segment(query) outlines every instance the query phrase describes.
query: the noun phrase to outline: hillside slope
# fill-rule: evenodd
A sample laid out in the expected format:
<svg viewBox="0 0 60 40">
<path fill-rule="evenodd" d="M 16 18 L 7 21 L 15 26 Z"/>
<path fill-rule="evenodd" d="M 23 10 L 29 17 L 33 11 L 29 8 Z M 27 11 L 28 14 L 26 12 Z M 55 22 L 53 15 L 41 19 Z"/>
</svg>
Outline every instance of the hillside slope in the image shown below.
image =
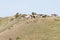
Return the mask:
<svg viewBox="0 0 60 40">
<path fill-rule="evenodd" d="M 49 17 L 51 18 L 48 17 L 46 18 L 42 18 L 28 19 L 28 20 L 23 18 L 19 19 L 19 18 L 12 20 L 14 21 L 8 22 L 3 26 L 1 26 L 0 31 L 0 40 L 60 40 L 60 18 L 54 17 Z"/>
</svg>

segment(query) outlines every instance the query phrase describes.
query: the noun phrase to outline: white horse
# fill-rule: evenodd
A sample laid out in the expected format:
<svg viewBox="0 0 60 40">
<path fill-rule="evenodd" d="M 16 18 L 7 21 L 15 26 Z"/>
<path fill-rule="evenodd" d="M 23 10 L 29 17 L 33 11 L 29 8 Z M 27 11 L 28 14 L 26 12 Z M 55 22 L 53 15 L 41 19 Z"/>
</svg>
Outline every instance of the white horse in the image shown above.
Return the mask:
<svg viewBox="0 0 60 40">
<path fill-rule="evenodd" d="M 30 17 L 32 16 L 28 15 L 24 17 L 27 19 L 32 18 Z"/>
</svg>

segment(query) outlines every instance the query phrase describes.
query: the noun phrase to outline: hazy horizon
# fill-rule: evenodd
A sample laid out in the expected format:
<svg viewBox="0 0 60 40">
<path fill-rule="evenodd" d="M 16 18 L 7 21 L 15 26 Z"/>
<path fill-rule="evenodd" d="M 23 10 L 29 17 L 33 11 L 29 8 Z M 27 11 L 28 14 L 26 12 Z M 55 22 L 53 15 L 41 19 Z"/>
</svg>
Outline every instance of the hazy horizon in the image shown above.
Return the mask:
<svg viewBox="0 0 60 40">
<path fill-rule="evenodd" d="M 59 3 L 60 5 L 60 0 L 0 0 L 0 17 L 10 16 L 16 14 L 17 12 L 22 13 L 31 14 L 33 12 L 46 14 L 51 15 L 49 14 L 55 13 L 59 15 L 60 15 L 60 7 Z"/>
</svg>

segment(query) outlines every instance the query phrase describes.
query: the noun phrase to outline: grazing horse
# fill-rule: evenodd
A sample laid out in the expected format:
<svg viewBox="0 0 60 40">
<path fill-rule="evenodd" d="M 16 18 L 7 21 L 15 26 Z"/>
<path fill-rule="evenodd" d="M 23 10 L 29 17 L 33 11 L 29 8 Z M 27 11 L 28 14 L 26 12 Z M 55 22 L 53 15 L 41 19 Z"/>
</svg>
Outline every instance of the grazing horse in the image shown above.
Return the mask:
<svg viewBox="0 0 60 40">
<path fill-rule="evenodd" d="M 26 15 L 25 18 L 28 19 L 32 17 L 30 15 Z"/>
</svg>

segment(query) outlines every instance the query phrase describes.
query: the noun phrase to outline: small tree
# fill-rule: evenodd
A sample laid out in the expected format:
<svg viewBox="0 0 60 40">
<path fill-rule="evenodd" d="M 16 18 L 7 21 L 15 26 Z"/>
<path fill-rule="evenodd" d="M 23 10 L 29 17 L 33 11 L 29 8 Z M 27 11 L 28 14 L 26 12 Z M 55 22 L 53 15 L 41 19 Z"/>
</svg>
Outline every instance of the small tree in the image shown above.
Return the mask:
<svg viewBox="0 0 60 40">
<path fill-rule="evenodd" d="M 36 15 L 36 13 L 34 12 L 32 12 L 32 15 Z"/>
<path fill-rule="evenodd" d="M 19 17 L 19 13 L 17 12 L 15 16 L 15 18 L 18 18 Z"/>
</svg>

